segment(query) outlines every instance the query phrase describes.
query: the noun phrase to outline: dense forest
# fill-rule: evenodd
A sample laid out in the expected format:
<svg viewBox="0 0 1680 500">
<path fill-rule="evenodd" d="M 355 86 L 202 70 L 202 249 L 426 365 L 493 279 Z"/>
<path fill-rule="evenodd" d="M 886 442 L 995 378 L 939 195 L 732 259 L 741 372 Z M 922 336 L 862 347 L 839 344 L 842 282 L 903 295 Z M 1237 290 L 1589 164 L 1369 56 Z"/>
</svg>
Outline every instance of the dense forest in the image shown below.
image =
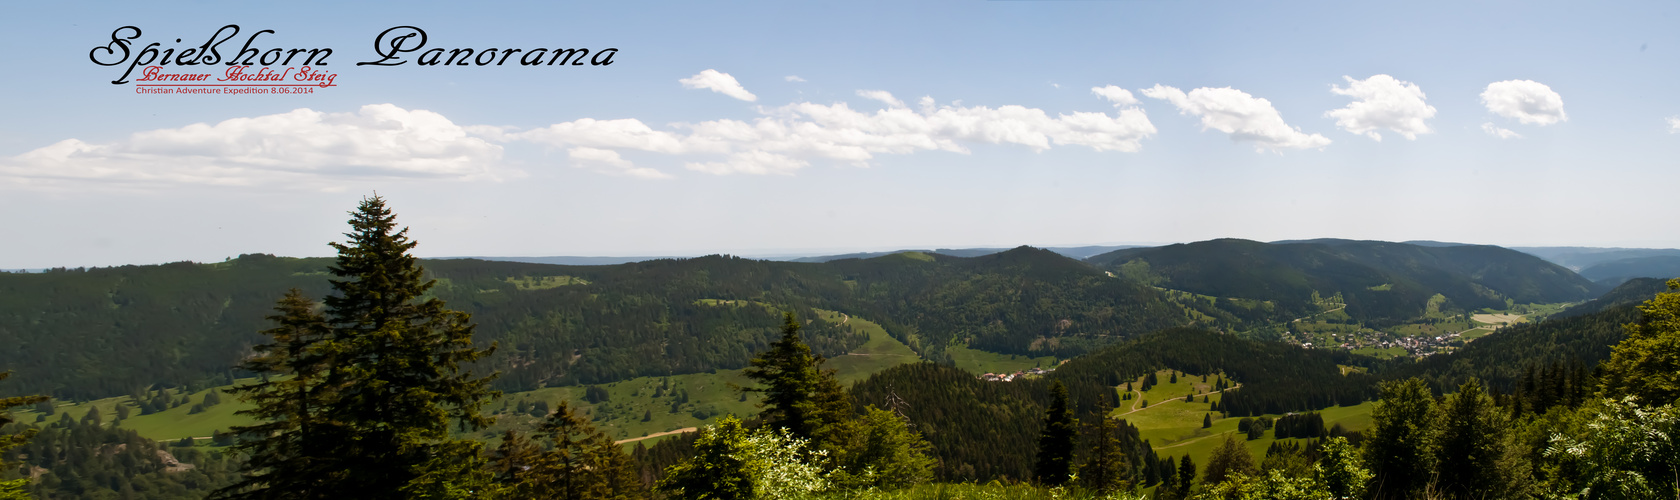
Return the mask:
<svg viewBox="0 0 1680 500">
<path fill-rule="evenodd" d="M 503 373 L 495 386 L 507 390 L 739 368 L 774 336 L 778 311 L 791 310 L 816 321 L 815 309 L 835 310 L 872 319 L 927 360 L 946 361 L 945 348 L 955 345 L 1008 354 L 1073 357 L 1161 328 L 1190 325 L 1230 331 L 1276 323 L 1321 310 L 1314 299 L 1339 294 L 1349 315 L 1373 325 L 1414 318 L 1437 292 L 1462 309 L 1502 304 L 1506 301 L 1585 300 L 1592 285 L 1561 268 L 1518 252 L 1479 246 L 1433 247 L 1341 241 L 1283 244 L 1214 239 L 1210 242 L 1110 252 L 1081 263 L 1050 251 L 1026 247 L 969 258 L 915 252 L 815 263 L 777 262 L 717 256 L 598 266 L 569 266 L 462 259 L 422 261 L 428 276 L 439 281 L 429 293 L 471 314 L 480 326 L 476 341 L 500 347 L 484 364 Z M 0 342 L 17 346 L 19 355 L 0 358 L 0 368 L 23 375 L 9 393 L 43 393 L 71 401 L 130 394 L 157 387 L 203 387 L 242 375 L 229 368 L 254 345 L 264 309 L 286 289 L 296 287 L 315 297 L 325 292 L 327 259 L 299 259 L 250 254 L 218 263 L 51 270 L 32 274 L 0 273 Z M 836 356 L 866 340 L 817 321 L 805 333 L 820 354 Z M 1206 295 L 1196 296 L 1156 289 L 1157 285 Z"/>
<path fill-rule="evenodd" d="M 1357 371 L 1344 375 L 1340 366 L 1374 366 L 1375 359 L 1334 350 L 1308 350 L 1280 343 L 1259 341 L 1198 329 L 1169 329 L 1150 334 L 1135 341 L 1072 360 L 1057 369 L 1052 376 L 1065 381 L 1094 381 L 1109 387 L 1117 386 L 1160 368 L 1169 368 L 1189 373 L 1224 373 L 1244 384 L 1241 389 L 1225 396 L 1220 407 L 1225 413 L 1238 416 L 1313 410 L 1328 406 L 1357 404 L 1375 397 L 1376 377 Z"/>
<path fill-rule="evenodd" d="M 1488 307 L 1503 308 L 1507 299 L 1519 303 L 1553 303 L 1587 300 L 1604 291 L 1599 286 L 1562 267 L 1527 254 L 1499 247 L 1478 245 L 1426 246 L 1397 243 L 1339 240 L 1268 243 L 1234 239 L 1221 239 L 1194 243 L 1120 250 L 1087 258 L 1088 262 L 1134 279 L 1169 288 L 1213 296 L 1267 301 L 1277 305 L 1269 320 L 1282 321 L 1317 312 L 1315 298 L 1339 295 L 1350 317 L 1372 326 L 1395 324 L 1423 316 L 1427 302 L 1437 293 L 1445 297 L 1450 308 L 1465 311 Z"/>
<path fill-rule="evenodd" d="M 429 293 L 473 315 L 481 345 L 499 344 L 498 354 L 484 362 L 504 374 L 497 387 L 512 390 L 741 367 L 773 337 L 780 310 L 791 310 L 816 321 L 812 308 L 846 311 L 872 318 L 929 359 L 941 359 L 944 345 L 968 343 L 998 352 L 1069 355 L 1183 321 L 1182 312 L 1153 289 L 1107 276 L 1100 271 L 1048 251 L 1022 248 L 970 259 L 913 253 L 821 264 L 760 261 L 726 256 L 658 260 L 610 266 L 564 266 L 471 260 L 428 260 L 421 264 L 438 283 Z M 0 274 L 0 342 L 19 347 L 19 355 L 0 358 L 0 369 L 22 374 L 12 393 L 46 393 L 62 399 L 86 399 L 138 393 L 148 387 L 202 386 L 231 378 L 231 365 L 250 352 L 266 308 L 288 287 L 319 297 L 325 290 L 327 259 L 297 259 L 250 254 L 221 263 L 55 270 L 39 274 Z M 805 333 L 823 356 L 841 354 L 867 340 L 818 321 Z"/>
<path fill-rule="evenodd" d="M 1669 498 L 1680 492 L 1668 479 L 1680 472 L 1680 292 L 1680 281 L 1635 280 L 1544 321 L 1512 326 L 1444 354 L 1389 360 L 1260 340 L 1226 327 L 1312 311 L 1321 286 L 1336 291 L 1352 315 L 1379 323 L 1404 316 L 1427 292 L 1461 308 L 1492 300 L 1570 300 L 1593 290 L 1560 268 L 1493 247 L 1407 245 L 1329 240 L 1268 245 L 1236 240 L 1109 253 L 1092 260 L 1110 271 L 1029 246 L 968 258 L 912 252 L 818 263 L 770 262 L 719 256 L 603 266 L 560 266 L 462 259 L 421 261 L 381 198 L 373 197 L 352 212 L 351 231 L 333 260 L 247 255 L 218 264 L 183 263 L 0 276 L 0 341 L 20 346 L 23 356 L 0 359 L 0 392 L 87 398 L 121 393 L 145 414 L 187 403 L 162 388 L 245 381 L 199 400 L 189 416 L 233 396 L 251 422 L 201 441 L 154 442 L 123 426 L 129 404 L 72 418 L 38 396 L 0 397 L 0 498 L 555 498 L 578 499 L 916 498 L 1299 499 L 1346 498 Z M 501 390 L 586 385 L 585 401 L 608 397 L 599 384 L 640 376 L 702 372 L 739 367 L 762 410 L 748 418 L 726 415 L 690 434 L 648 445 L 615 443 L 573 400 L 518 407 L 536 426 L 490 430 L 502 413 L 489 410 Z M 1204 464 L 1158 452 L 1115 407 L 1133 396 L 1132 381 L 1177 383 L 1183 373 L 1214 375 L 1220 398 L 1193 410 L 1213 451 Z M 925 360 L 883 369 L 847 388 L 823 362 L 872 340 L 826 311 L 871 317 Z M 1064 358 L 1051 370 L 993 382 L 949 365 L 948 346 Z M 1363 430 L 1327 427 L 1324 415 L 1351 406 L 1370 409 Z M 1198 254 L 1212 271 L 1192 271 L 1172 261 Z M 1244 442 L 1268 435 L 1275 440 L 1258 459 Z M 1232 273 L 1232 283 L 1197 290 L 1220 269 Z M 35 407 L 34 422 L 17 422 L 6 408 Z M 1212 299 L 1154 287 L 1163 284 L 1217 295 Z M 1217 417 L 1237 429 L 1211 433 Z"/>
</svg>

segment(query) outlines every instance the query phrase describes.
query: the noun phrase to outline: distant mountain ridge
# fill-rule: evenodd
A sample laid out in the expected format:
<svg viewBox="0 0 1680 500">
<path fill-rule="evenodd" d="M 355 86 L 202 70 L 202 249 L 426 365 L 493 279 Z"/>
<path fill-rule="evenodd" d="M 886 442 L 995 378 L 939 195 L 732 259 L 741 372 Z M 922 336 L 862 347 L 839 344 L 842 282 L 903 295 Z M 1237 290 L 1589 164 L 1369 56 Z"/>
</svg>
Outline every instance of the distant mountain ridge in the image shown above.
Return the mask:
<svg viewBox="0 0 1680 500">
<path fill-rule="evenodd" d="M 1561 318 L 1588 315 L 1619 307 L 1639 304 L 1651 299 L 1658 294 L 1668 291 L 1666 280 L 1653 278 L 1634 278 L 1621 284 L 1614 289 L 1595 299 L 1576 305 L 1552 315 L 1551 318 Z"/>
<path fill-rule="evenodd" d="M 1598 265 L 1621 260 L 1659 256 L 1680 256 L 1680 249 L 1599 247 L 1510 247 L 1515 250 L 1534 255 L 1574 270 L 1582 270 Z"/>
<path fill-rule="evenodd" d="M 1563 267 L 1524 253 L 1489 245 L 1452 245 L 1430 246 L 1389 242 L 1324 239 L 1266 243 L 1232 238 L 1158 247 L 1118 250 L 1086 259 L 1093 265 L 1164 287 L 1220 297 L 1236 297 L 1269 301 L 1278 305 L 1280 316 L 1307 314 L 1315 309 L 1310 300 L 1315 292 L 1323 296 L 1341 293 L 1350 316 L 1380 325 L 1421 317 L 1431 296 L 1439 292 L 1453 306 L 1467 310 L 1503 306 L 1506 298 L 1518 302 L 1567 302 L 1591 299 L 1605 289 Z"/>
<path fill-rule="evenodd" d="M 1003 252 L 1011 249 L 1002 247 L 975 247 L 973 248 L 905 249 L 889 251 L 861 252 L 838 254 L 811 255 L 745 256 L 753 259 L 795 262 L 820 263 L 844 259 L 866 259 L 906 252 L 934 253 L 956 257 L 975 257 Z M 699 257 L 697 255 L 669 255 L 665 256 L 545 256 L 532 257 L 512 256 L 479 256 L 437 257 L 436 260 L 467 259 L 544 264 L 589 266 L 594 265 L 612 265 L 663 259 L 678 259 Z M 1081 260 L 1094 255 L 1120 249 L 1141 247 L 1137 245 L 1090 245 L 1073 247 L 1046 247 L 1045 249 L 1076 260 Z"/>
<path fill-rule="evenodd" d="M 1232 332 L 1281 323 L 1319 311 L 1312 294 L 1342 295 L 1349 316 L 1376 326 L 1418 318 L 1437 293 L 1447 300 L 1439 307 L 1504 307 L 1504 301 L 1557 303 L 1597 297 L 1597 286 L 1564 268 L 1519 252 L 1483 245 L 1434 246 L 1347 240 L 1277 243 L 1225 239 L 1159 247 L 1114 249 L 1082 261 L 1065 256 L 1106 247 L 1043 249 L 1026 246 L 969 257 L 914 251 L 813 263 L 760 260 L 718 255 L 612 264 L 566 265 L 463 259 L 426 259 L 421 262 L 438 284 L 431 294 L 474 316 L 481 341 L 502 346 L 486 367 L 504 372 L 499 385 L 508 390 L 740 367 L 774 337 L 780 310 L 812 318 L 818 308 L 872 320 L 927 360 L 947 360 L 947 347 L 965 347 L 1005 354 L 1071 357 L 1155 330 L 1186 325 Z M 231 377 L 230 367 L 257 342 L 274 301 L 286 288 L 299 287 L 317 299 L 326 292 L 328 258 L 294 259 L 252 253 L 227 262 L 60 270 L 27 274 L 0 273 L 0 345 L 17 346 L 16 356 L 0 356 L 0 370 L 18 370 L 16 390 L 76 398 L 129 394 L 153 383 L 175 386 Z M 807 340 L 825 356 L 843 353 L 865 340 L 840 325 L 812 323 Z"/>
<path fill-rule="evenodd" d="M 845 259 L 865 259 L 907 252 L 933 253 L 956 257 L 976 257 L 998 253 L 1008 250 L 1007 248 L 983 248 L 976 248 L 921 250 L 913 249 L 878 252 L 869 252 L 803 257 L 788 260 L 795 262 L 810 262 L 817 263 Z M 1141 248 L 1137 245 L 1093 245 L 1074 247 L 1046 247 L 1042 249 L 1073 259 L 1080 260 L 1103 253 L 1128 248 Z"/>
<path fill-rule="evenodd" d="M 1001 353 L 1070 356 L 1138 334 L 1183 323 L 1182 311 L 1158 292 L 1046 250 L 1022 247 L 973 258 L 914 252 L 822 263 L 765 261 L 718 255 L 609 265 L 561 265 L 458 259 L 420 261 L 437 285 L 428 293 L 473 316 L 480 343 L 501 345 L 487 367 L 504 373 L 497 383 L 504 390 L 527 390 L 552 384 L 603 383 L 634 377 L 739 368 L 774 339 L 782 310 L 815 320 L 817 307 L 870 319 L 928 359 L 943 360 L 946 345 L 965 345 Z M 327 292 L 329 258 L 296 259 L 254 254 L 215 264 L 188 263 L 0 274 L 0 345 L 16 346 L 15 356 L 0 356 L 0 369 L 28 375 L 3 390 L 79 399 L 137 393 L 153 383 L 176 386 L 230 378 L 232 367 L 257 341 L 276 298 L 288 288 L 298 287 L 317 300 Z M 833 357 L 862 344 L 868 336 L 821 321 L 808 325 L 806 339 L 817 352 Z"/>
<path fill-rule="evenodd" d="M 1597 264 L 1580 271 L 1581 276 L 1604 285 L 1617 285 L 1630 280 L 1641 278 L 1669 279 L 1680 276 L 1680 255 L 1654 255 L 1650 256 L 1628 258 Z"/>
</svg>

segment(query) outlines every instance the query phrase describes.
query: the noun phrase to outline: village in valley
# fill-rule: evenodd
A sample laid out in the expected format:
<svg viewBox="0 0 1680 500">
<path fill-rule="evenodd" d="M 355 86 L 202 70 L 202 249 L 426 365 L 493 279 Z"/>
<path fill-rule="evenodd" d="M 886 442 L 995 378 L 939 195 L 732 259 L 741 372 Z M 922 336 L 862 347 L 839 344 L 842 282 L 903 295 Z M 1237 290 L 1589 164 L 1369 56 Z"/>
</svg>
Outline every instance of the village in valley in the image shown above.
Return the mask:
<svg viewBox="0 0 1680 500">
<path fill-rule="evenodd" d="M 986 381 L 993 381 L 1010 382 L 1020 378 L 1041 376 L 1053 372 L 1055 368 L 1045 369 L 1035 367 L 1024 370 L 1019 370 L 1012 373 L 984 373 L 978 376 L 979 379 Z"/>
</svg>

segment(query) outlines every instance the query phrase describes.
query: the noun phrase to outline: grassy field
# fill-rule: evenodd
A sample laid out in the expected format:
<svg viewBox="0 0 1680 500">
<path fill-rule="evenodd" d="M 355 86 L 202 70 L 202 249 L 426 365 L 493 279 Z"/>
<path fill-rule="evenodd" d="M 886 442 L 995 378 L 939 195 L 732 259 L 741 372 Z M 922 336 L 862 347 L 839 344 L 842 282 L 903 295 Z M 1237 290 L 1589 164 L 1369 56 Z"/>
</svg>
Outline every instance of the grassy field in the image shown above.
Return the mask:
<svg viewBox="0 0 1680 500">
<path fill-rule="evenodd" d="M 947 347 L 945 352 L 953 358 L 956 367 L 978 374 L 987 373 L 1011 373 L 1035 367 L 1039 367 L 1048 369 L 1057 365 L 1058 361 L 1054 356 L 1034 357 L 994 353 L 971 349 L 960 346 Z"/>
<path fill-rule="evenodd" d="M 1240 418 L 1215 418 L 1211 428 L 1200 429 L 1201 413 L 1196 413 L 1193 435 L 1186 435 L 1184 422 L 1168 419 L 1166 426 L 1156 427 L 1158 420 L 1139 417 L 1153 409 L 1126 416 L 1127 420 L 1138 426 L 1142 437 L 1150 440 L 1158 454 L 1177 456 L 1190 455 L 1197 464 L 1205 465 L 1213 450 L 1229 434 L 1243 441 L 1245 436 L 1236 434 L 1237 424 Z M 1367 402 L 1356 406 L 1324 408 L 1318 412 L 1323 415 L 1327 428 L 1339 423 L 1349 430 L 1363 430 L 1371 425 L 1370 408 L 1373 403 Z M 1276 441 L 1269 432 L 1263 438 L 1244 441 L 1257 461 L 1264 458 L 1266 449 Z M 1163 442 L 1174 438 L 1182 438 L 1169 442 Z M 1275 418 L 1281 415 L 1268 415 Z M 1162 410 L 1171 410 L 1170 406 Z"/>
<path fill-rule="evenodd" d="M 220 394 L 221 403 L 196 414 L 190 413 L 193 405 L 202 402 L 209 391 L 220 391 L 228 387 L 219 387 L 191 393 L 190 402 L 148 415 L 141 415 L 140 409 L 127 397 L 108 398 L 94 401 L 71 404 L 60 404 L 55 408 L 56 414 L 48 417 L 49 421 L 59 419 L 68 414 L 72 419 L 81 420 L 92 408 L 98 408 L 103 422 L 111 423 L 117 414 L 117 405 L 127 406 L 130 417 L 116 425 L 134 430 L 149 438 L 160 440 L 175 440 L 186 437 L 208 438 L 216 431 L 224 431 L 233 426 L 251 424 L 253 420 L 233 413 L 247 407 L 238 401 L 236 397 L 225 393 Z M 24 422 L 34 422 L 40 413 L 31 410 L 16 410 L 18 420 Z M 171 397 L 179 398 L 182 392 L 178 390 L 170 390 Z M 255 379 L 240 379 L 235 383 L 249 383 Z"/>
<path fill-rule="evenodd" d="M 916 362 L 920 359 L 909 347 L 890 336 L 885 330 L 876 323 L 833 311 L 818 310 L 819 316 L 825 321 L 847 325 L 855 330 L 868 333 L 870 340 L 850 353 L 830 359 L 824 364 L 824 368 L 837 370 L 836 376 L 843 384 L 848 385 L 862 380 L 874 373 L 901 364 Z"/>
<path fill-rule="evenodd" d="M 610 395 L 607 400 L 592 404 L 584 400 L 585 386 L 555 387 L 507 394 L 487 407 L 498 420 L 493 427 L 472 434 L 492 440 L 508 429 L 532 430 L 541 420 L 533 409 L 540 400 L 552 411 L 564 400 L 589 417 L 597 427 L 619 441 L 705 425 L 726 413 L 745 417 L 757 414 L 759 395 L 738 390 L 754 384 L 738 370 L 718 370 L 714 372 L 638 378 L 600 385 Z M 131 417 L 118 424 L 155 440 L 177 440 L 184 437 L 207 438 L 215 432 L 254 422 L 249 418 L 233 414 L 246 407 L 232 395 L 221 394 L 222 403 L 195 414 L 188 414 L 194 403 L 202 402 L 207 391 L 227 389 L 223 387 L 192 393 L 189 403 L 145 416 L 125 397 L 60 405 L 49 419 L 59 419 L 64 413 L 79 421 L 91 408 L 98 408 L 105 423 L 113 420 L 118 405 L 128 405 Z M 836 369 L 838 379 L 849 385 L 885 368 L 918 361 L 916 354 L 875 323 L 835 312 L 818 310 L 824 320 L 842 323 L 870 334 L 870 340 L 850 354 L 833 358 L 824 367 Z M 710 302 L 719 305 L 771 307 L 762 303 L 742 301 Z M 38 414 L 32 410 L 17 410 L 19 420 L 33 423 Z M 255 379 L 241 379 L 235 383 L 249 383 Z M 180 398 L 179 391 L 170 391 L 172 397 Z M 642 441 L 651 446 L 658 438 Z"/>
<path fill-rule="evenodd" d="M 1353 353 L 1371 356 L 1381 359 L 1388 359 L 1396 357 L 1407 356 L 1408 352 L 1404 348 L 1398 347 L 1381 348 L 1375 347 L 1367 347 L 1352 350 Z"/>
<path fill-rule="evenodd" d="M 1487 335 L 1493 333 L 1493 330 L 1484 328 L 1479 328 L 1463 332 L 1460 337 L 1460 338 L 1467 341 L 1477 339 Z"/>
<path fill-rule="evenodd" d="M 1141 437 L 1149 441 L 1158 454 L 1178 456 L 1190 455 L 1197 464 L 1205 465 L 1213 450 L 1227 434 L 1235 435 L 1239 418 L 1220 418 L 1221 414 L 1211 411 L 1212 402 L 1220 401 L 1221 393 L 1207 394 L 1218 375 L 1210 374 L 1204 384 L 1201 374 L 1180 375 L 1177 383 L 1169 383 L 1171 370 L 1164 370 L 1156 373 L 1159 384 L 1148 391 L 1135 396 L 1133 401 L 1122 401 L 1121 407 L 1113 413 L 1139 429 Z M 1349 430 L 1362 430 L 1370 426 L 1370 408 L 1372 403 L 1368 402 L 1356 406 L 1324 408 L 1319 411 L 1328 427 L 1339 423 Z M 1268 432 L 1267 437 L 1245 442 L 1258 461 L 1264 457 L 1265 451 L 1275 440 Z M 1206 416 L 1212 416 L 1212 426 L 1204 429 L 1201 424 Z M 1193 392 L 1197 394 L 1192 402 L 1184 402 L 1184 396 Z M 1143 399 L 1150 401 L 1148 408 L 1140 408 Z M 1141 379 L 1133 382 L 1134 388 L 1140 387 Z M 1203 395 L 1207 396 L 1208 402 L 1203 403 Z M 1124 384 L 1118 390 L 1124 392 Z M 1268 415 L 1275 418 L 1281 415 Z"/>
<path fill-rule="evenodd" d="M 1451 320 L 1438 323 L 1419 323 L 1398 325 L 1389 329 L 1392 334 L 1408 337 L 1432 337 L 1461 332 L 1478 326 L 1473 322 L 1461 320 Z"/>
</svg>

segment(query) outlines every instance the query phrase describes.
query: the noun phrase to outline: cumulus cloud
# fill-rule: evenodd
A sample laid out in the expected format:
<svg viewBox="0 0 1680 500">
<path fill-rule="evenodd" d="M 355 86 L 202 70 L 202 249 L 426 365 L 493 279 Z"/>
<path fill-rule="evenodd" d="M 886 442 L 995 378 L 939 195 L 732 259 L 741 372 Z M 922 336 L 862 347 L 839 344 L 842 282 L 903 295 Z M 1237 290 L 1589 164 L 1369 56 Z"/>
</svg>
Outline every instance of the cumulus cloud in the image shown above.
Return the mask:
<svg viewBox="0 0 1680 500">
<path fill-rule="evenodd" d="M 727 161 L 715 162 L 691 162 L 684 164 L 687 169 L 718 175 L 723 175 L 739 173 L 764 175 L 769 174 L 790 175 L 796 170 L 808 165 L 807 161 L 761 150 L 751 150 L 732 154 Z"/>
<path fill-rule="evenodd" d="M 746 90 L 732 75 L 711 69 L 707 69 L 691 77 L 678 80 L 685 88 L 696 89 L 706 89 L 744 101 L 752 102 L 757 100 L 757 96 Z"/>
<path fill-rule="evenodd" d="M 1521 135 L 1511 130 L 1499 127 L 1491 123 L 1484 123 L 1481 127 L 1484 132 L 1502 139 L 1522 138 Z"/>
<path fill-rule="evenodd" d="M 1141 141 L 1157 132 L 1143 111 L 1134 107 L 1113 114 L 1081 112 L 1053 116 L 1040 109 L 1014 105 L 994 107 L 981 106 L 939 105 L 930 97 L 922 97 L 915 110 L 887 91 L 858 91 L 860 96 L 886 104 L 885 109 L 858 110 L 845 103 L 823 104 L 799 102 L 775 108 L 760 108 L 761 116 L 752 120 L 727 119 L 673 125 L 670 130 L 657 130 L 635 119 L 609 120 L 580 119 L 513 135 L 518 138 L 557 147 L 579 147 L 638 150 L 671 155 L 721 157 L 717 160 L 685 162 L 687 169 L 714 174 L 789 174 L 819 159 L 867 166 L 879 154 L 909 154 L 921 151 L 942 151 L 966 154 L 970 144 L 1014 144 L 1040 151 L 1059 145 L 1085 146 L 1098 151 L 1135 152 L 1141 148 Z"/>
<path fill-rule="evenodd" d="M 806 80 L 796 75 L 789 75 L 784 77 L 785 81 L 790 82 L 806 82 Z"/>
<path fill-rule="evenodd" d="M 1325 147 L 1332 141 L 1319 134 L 1307 134 L 1287 124 L 1269 101 L 1232 88 L 1198 88 L 1187 93 L 1176 88 L 1158 84 L 1153 87 L 1141 91 L 1145 96 L 1170 102 L 1183 114 L 1199 116 L 1204 130 L 1213 129 L 1229 134 L 1232 140 L 1254 142 L 1258 150 L 1308 149 Z"/>
<path fill-rule="evenodd" d="M 408 110 L 389 104 L 364 105 L 355 113 L 329 113 L 303 108 L 284 113 L 140 132 L 120 141 L 96 144 L 72 138 L 0 161 L 0 177 L 21 183 L 40 184 L 73 181 L 89 181 L 134 184 L 194 184 L 243 186 L 278 183 L 294 186 L 327 186 L 351 178 L 412 178 L 458 180 L 495 178 L 490 168 L 502 157 L 503 147 L 472 135 L 440 114 L 424 110 Z"/>
<path fill-rule="evenodd" d="M 1348 76 L 1343 76 L 1349 85 L 1345 88 L 1332 85 L 1331 92 L 1357 99 L 1346 107 L 1326 112 L 1327 117 L 1335 118 L 1338 126 L 1352 133 L 1366 135 L 1377 141 L 1383 140 L 1378 129 L 1391 130 L 1410 140 L 1415 140 L 1417 135 L 1433 132 L 1425 121 L 1435 115 L 1436 109 L 1426 103 L 1424 94 L 1416 84 L 1399 80 L 1385 74 L 1378 74 L 1363 80 L 1356 80 Z"/>
<path fill-rule="evenodd" d="M 1126 89 L 1113 85 L 1109 85 L 1104 87 L 1094 87 L 1091 89 L 1093 93 L 1113 103 L 1116 107 L 1127 106 L 1135 106 L 1141 103 Z"/>
<path fill-rule="evenodd" d="M 568 150 L 568 155 L 572 162 L 573 166 L 611 175 L 622 175 L 647 179 L 668 179 L 672 176 L 654 169 L 634 166 L 630 161 L 623 159 L 617 151 L 584 147 L 576 147 Z"/>
<path fill-rule="evenodd" d="M 1522 124 L 1550 125 L 1567 120 L 1561 96 L 1546 85 L 1528 80 L 1509 80 L 1489 84 L 1480 96 L 1488 110 L 1500 116 L 1517 119 Z"/>
<path fill-rule="evenodd" d="M 876 90 L 858 90 L 856 95 L 872 100 L 879 101 L 893 107 L 906 107 L 904 102 L 892 96 L 892 94 L 886 91 Z"/>
<path fill-rule="evenodd" d="M 1680 117 L 1670 117 L 1665 119 L 1669 126 L 1669 131 L 1671 134 L 1676 133 L 1680 133 Z"/>
</svg>

